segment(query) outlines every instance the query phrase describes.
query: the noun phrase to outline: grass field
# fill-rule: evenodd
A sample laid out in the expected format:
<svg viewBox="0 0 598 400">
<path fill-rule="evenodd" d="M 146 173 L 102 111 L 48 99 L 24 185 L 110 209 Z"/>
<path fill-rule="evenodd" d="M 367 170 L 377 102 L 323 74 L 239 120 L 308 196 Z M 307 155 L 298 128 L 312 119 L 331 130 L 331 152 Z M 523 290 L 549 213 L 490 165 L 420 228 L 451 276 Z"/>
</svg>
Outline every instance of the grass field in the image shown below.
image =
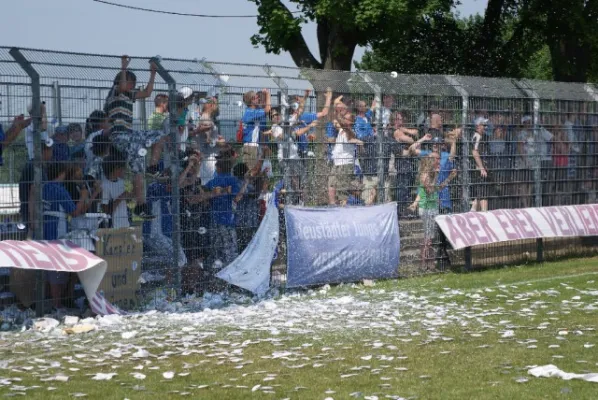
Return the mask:
<svg viewBox="0 0 598 400">
<path fill-rule="evenodd" d="M 54 332 L 2 333 L 0 345 L 0 390 L 4 396 L 25 393 L 29 398 L 58 399 L 81 397 L 108 399 L 190 398 L 239 399 L 352 399 L 416 398 L 421 399 L 597 399 L 598 384 L 583 381 L 537 378 L 528 375 L 529 366 L 553 364 L 568 372 L 598 372 L 597 334 L 598 314 L 598 258 L 464 274 L 450 274 L 376 283 L 373 287 L 350 285 L 293 294 L 247 306 L 235 306 L 189 314 L 169 314 L 153 313 L 122 318 L 114 317 L 97 321 L 98 331 L 69 336 Z"/>
</svg>

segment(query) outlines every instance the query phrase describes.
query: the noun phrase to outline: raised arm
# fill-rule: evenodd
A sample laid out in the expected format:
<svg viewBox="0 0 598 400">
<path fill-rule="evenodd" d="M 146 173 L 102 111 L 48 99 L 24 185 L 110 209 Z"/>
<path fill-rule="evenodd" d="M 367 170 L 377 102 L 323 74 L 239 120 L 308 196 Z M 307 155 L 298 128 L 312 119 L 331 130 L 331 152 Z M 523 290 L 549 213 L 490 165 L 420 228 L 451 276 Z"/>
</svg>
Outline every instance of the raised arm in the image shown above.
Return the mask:
<svg viewBox="0 0 598 400">
<path fill-rule="evenodd" d="M 323 109 L 318 113 L 317 114 L 317 119 L 325 117 L 329 114 L 329 112 L 332 100 L 332 89 L 328 86 L 326 93 L 325 101 L 325 105 Z"/>
<path fill-rule="evenodd" d="M 430 134 L 426 134 L 420 139 L 414 143 L 409 147 L 409 152 L 410 154 L 419 156 L 421 152 L 420 148 L 422 143 L 425 141 L 428 141 L 432 139 L 432 135 Z"/>
<path fill-rule="evenodd" d="M 148 83 L 146 87 L 137 94 L 136 98 L 138 99 L 142 99 L 150 97 L 153 91 L 154 83 L 157 70 L 157 66 L 154 62 L 150 62 L 150 78 Z"/>
<path fill-rule="evenodd" d="M 270 113 L 271 109 L 271 96 L 270 92 L 266 89 L 263 89 L 263 91 L 265 95 L 265 100 L 266 104 L 265 105 L 264 110 L 266 113 L 266 114 Z"/>
<path fill-rule="evenodd" d="M 128 55 L 124 55 L 122 56 L 121 57 L 121 68 L 119 86 L 119 92 L 126 92 L 127 90 L 127 77 L 126 72 L 131 59 Z"/>
<path fill-rule="evenodd" d="M 30 118 L 25 119 L 23 115 L 19 115 L 14 119 L 12 124 L 9 129 L 5 133 L 5 138 L 2 144 L 4 147 L 8 147 L 17 137 L 23 129 L 30 125 L 32 119 Z"/>
</svg>

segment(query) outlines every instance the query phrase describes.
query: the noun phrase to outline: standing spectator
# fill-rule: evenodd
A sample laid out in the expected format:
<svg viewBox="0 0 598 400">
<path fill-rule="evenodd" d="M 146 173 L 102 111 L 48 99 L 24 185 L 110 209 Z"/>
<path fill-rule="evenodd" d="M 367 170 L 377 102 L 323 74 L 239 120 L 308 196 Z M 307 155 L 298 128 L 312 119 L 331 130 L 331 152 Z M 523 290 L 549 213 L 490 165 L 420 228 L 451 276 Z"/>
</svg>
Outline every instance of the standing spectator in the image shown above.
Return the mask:
<svg viewBox="0 0 598 400">
<path fill-rule="evenodd" d="M 444 181 L 438 184 L 438 174 L 440 166 L 440 157 L 438 153 L 432 152 L 427 156 L 422 158 L 420 162 L 418 195 L 420 196 L 419 206 L 422 211 L 422 218 L 424 226 L 424 241 L 422 247 L 421 254 L 422 266 L 424 270 L 429 271 L 429 262 L 434 259 L 433 253 L 429 253 L 432 246 L 432 242 L 436 232 L 436 227 L 435 218 L 438 214 L 439 204 L 439 192 L 445 189 L 450 182 L 457 174 L 456 170 L 451 171 Z"/>
<path fill-rule="evenodd" d="M 404 112 L 395 112 L 392 117 L 393 127 L 394 131 L 390 143 L 391 151 L 394 156 L 394 166 L 397 173 L 395 184 L 395 199 L 397 203 L 399 219 L 404 217 L 407 206 L 409 204 L 411 193 L 411 188 L 415 185 L 416 167 L 416 159 L 411 156 L 409 148 L 415 141 L 418 136 L 418 130 L 404 127 Z"/>
<path fill-rule="evenodd" d="M 84 150 L 85 144 L 85 138 L 83 134 L 83 130 L 80 124 L 76 123 L 72 123 L 67 126 L 68 138 L 68 142 L 70 149 L 69 154 L 73 154 Z"/>
<path fill-rule="evenodd" d="M 87 218 L 84 214 L 89 211 L 94 212 L 98 212 L 98 198 L 100 198 L 102 186 L 100 181 L 86 180 L 80 165 L 72 165 L 67 169 L 64 184 L 65 188 L 76 206 L 75 210 L 72 215 L 71 224 L 71 230 L 80 230 L 93 231 L 97 226 L 97 218 Z"/>
<path fill-rule="evenodd" d="M 510 139 L 508 136 L 508 127 L 500 123 L 496 123 L 493 134 L 488 141 L 488 156 L 487 161 L 489 170 L 493 172 L 493 182 L 496 188 L 500 188 L 501 191 L 496 199 L 496 204 L 492 205 L 491 209 L 504 208 L 512 208 L 506 202 L 511 194 L 511 190 L 503 190 L 503 188 L 509 188 L 513 180 L 512 173 L 513 175 L 514 150 Z"/>
<path fill-rule="evenodd" d="M 440 159 L 438 174 L 438 185 L 448 179 L 448 177 L 455 168 L 454 161 L 456 153 L 456 141 L 446 142 L 440 137 L 434 137 L 433 139 L 429 133 L 428 136 L 431 140 L 429 144 L 427 144 L 425 149 L 420 150 L 420 146 L 422 142 L 416 142 L 410 149 L 411 154 L 421 157 L 427 157 L 432 154 Z M 448 214 L 452 213 L 452 202 L 449 187 L 445 186 L 438 194 L 440 207 L 439 208 L 441 214 Z"/>
<path fill-rule="evenodd" d="M 196 129 L 191 134 L 202 156 L 202 161 L 199 174 L 202 184 L 209 182 L 214 176 L 216 168 L 216 158 L 225 143 L 223 138 L 219 134 L 215 119 L 218 112 L 218 105 L 215 98 L 208 98 L 203 105 Z"/>
<path fill-rule="evenodd" d="M 570 166 L 571 143 L 569 141 L 569 135 L 566 127 L 563 129 L 557 129 L 554 136 L 553 153 L 553 162 L 555 169 L 555 175 L 554 173 L 555 183 L 554 185 L 556 197 L 553 203 L 557 205 L 571 204 L 571 189 L 572 185 L 568 178 L 568 174 Z"/>
<path fill-rule="evenodd" d="M 130 225 L 126 202 L 131 196 L 130 192 L 125 191 L 125 184 L 123 178 L 126 168 L 126 164 L 124 160 L 117 156 L 110 156 L 104 159 L 102 166 L 105 176 L 102 182 L 102 206 L 103 212 L 111 216 L 111 228 L 115 229 L 124 228 L 128 228 Z"/>
<path fill-rule="evenodd" d="M 29 124 L 26 129 L 25 136 L 25 143 L 27 148 L 28 156 L 28 160 L 33 160 L 34 156 L 34 143 L 33 134 L 34 128 L 32 124 Z M 47 114 L 45 102 L 42 102 L 40 106 L 41 114 L 41 118 L 40 133 L 42 140 L 44 140 L 50 137 L 48 131 Z M 28 113 L 30 116 L 29 121 L 33 120 L 32 119 L 32 107 L 30 104 L 28 108 Z"/>
<path fill-rule="evenodd" d="M 375 201 L 376 197 L 378 183 L 377 168 L 377 146 L 376 139 L 374 134 L 374 130 L 371 123 L 372 111 L 367 109 L 365 101 L 357 101 L 357 115 L 355 119 L 355 131 L 357 139 L 363 142 L 363 146 L 360 148 L 359 155 L 360 165 L 363 176 L 363 181 L 364 189 L 362 193 L 362 199 L 366 205 L 370 205 Z M 375 100 L 372 106 L 375 107 Z"/>
<path fill-rule="evenodd" d="M 569 144 L 569 149 L 568 168 L 567 177 L 569 181 L 569 189 L 571 193 L 571 201 L 565 204 L 579 204 L 580 190 L 581 192 L 579 177 L 580 173 L 579 169 L 582 150 L 583 129 L 581 125 L 579 115 L 575 112 L 567 112 L 565 121 L 563 125 L 567 135 L 567 140 Z"/>
<path fill-rule="evenodd" d="M 250 171 L 244 163 L 239 163 L 233 167 L 233 175 L 238 181 L 239 191 L 233 200 L 236 211 L 236 227 L 240 253 L 245 249 L 255 234 L 259 226 L 259 200 L 261 189 L 263 185 L 263 178 L 260 173 L 261 165 L 259 165 L 254 170 Z"/>
<path fill-rule="evenodd" d="M 337 198 L 342 202 L 347 200 L 348 197 L 349 183 L 353 180 L 355 169 L 359 164 L 355 156 L 355 146 L 364 144 L 356 136 L 352 129 L 353 125 L 353 116 L 350 114 L 345 114 L 340 121 L 334 120 L 334 127 L 336 131 L 336 136 L 328 138 L 329 142 L 334 143 L 332 154 L 333 166 L 328 181 L 328 189 L 329 205 L 337 205 Z"/>
<path fill-rule="evenodd" d="M 488 211 L 489 183 L 490 179 L 487 168 L 487 158 L 488 152 L 485 132 L 487 127 L 488 120 L 479 116 L 474 122 L 475 130 L 472 140 L 472 161 L 469 173 L 470 174 L 471 194 L 472 202 L 471 211 Z"/>
<path fill-rule="evenodd" d="M 102 135 L 109 139 L 111 124 L 107 114 L 101 110 L 94 110 L 86 120 L 85 131 L 85 135 L 86 135 L 84 148 L 87 162 L 89 164 L 93 158 L 94 155 L 92 151 L 93 142 L 96 136 Z"/>
<path fill-rule="evenodd" d="M 262 140 L 261 134 L 266 128 L 266 117 L 271 109 L 271 97 L 268 89 L 263 89 L 263 93 L 265 98 L 265 106 L 261 108 L 259 97 L 256 92 L 250 91 L 244 94 L 243 98 L 244 102 L 247 107 L 242 118 L 243 128 L 243 160 L 247 165 L 249 169 L 253 169 L 257 163 L 259 158 L 259 147 Z"/>
<path fill-rule="evenodd" d="M 148 128 L 155 131 L 157 130 L 161 130 L 165 119 L 167 116 L 169 97 L 165 94 L 157 94 L 154 100 L 155 109 L 148 119 Z"/>
<path fill-rule="evenodd" d="M 3 164 L 3 149 L 9 146 L 13 142 L 23 129 L 27 128 L 31 122 L 31 118 L 25 119 L 22 114 L 14 119 L 12 124 L 6 132 L 3 129 L 2 125 L 0 123 L 0 166 L 4 165 Z"/>
<path fill-rule="evenodd" d="M 39 189 L 34 183 L 34 167 L 32 162 L 28 162 L 23 169 L 19 182 L 19 190 L 20 214 L 22 223 L 26 225 L 28 230 L 31 234 L 31 237 L 37 240 L 42 240 L 41 234 L 44 232 L 35 232 L 35 221 L 43 216 L 36 215 L 36 208 L 33 202 Z M 48 181 L 47 171 L 53 158 L 53 143 L 52 139 L 42 139 L 41 151 L 42 173 L 42 182 Z"/>
<path fill-rule="evenodd" d="M 549 195 L 552 191 L 550 185 L 553 168 L 552 163 L 552 141 L 554 136 L 545 126 L 544 120 L 539 128 L 539 131 L 537 136 L 538 142 L 538 148 L 542 185 L 541 183 L 542 202 L 542 206 L 549 206 Z M 540 117 L 545 120 L 545 116 Z"/>
<path fill-rule="evenodd" d="M 532 120 L 531 116 L 524 116 L 521 121 L 522 126 L 517 138 L 517 156 L 515 162 L 515 168 L 517 171 L 517 190 L 516 194 L 519 201 L 518 208 L 526 208 L 531 206 L 534 174 L 533 176 L 534 160 L 536 156 L 536 145 L 531 124 Z"/>
<path fill-rule="evenodd" d="M 101 182 L 105 177 L 104 172 L 102 167 L 104 158 L 110 155 L 112 147 L 109 137 L 104 135 L 96 135 L 93 140 L 90 150 L 91 155 L 86 157 L 86 164 L 84 172 L 85 176 L 93 180 Z"/>
<path fill-rule="evenodd" d="M 76 206 L 63 184 L 67 170 L 67 164 L 57 164 L 49 168 L 47 176 L 49 181 L 43 185 L 42 195 L 42 199 L 44 203 L 44 227 L 43 236 L 44 240 L 56 240 L 65 236 L 68 231 L 68 215 L 75 216 Z M 46 278 L 49 283 L 51 295 L 53 302 L 54 308 L 58 311 L 64 308 L 62 304 L 62 299 L 65 295 L 65 291 L 69 278 L 69 273 L 65 272 L 46 271 Z"/>
<path fill-rule="evenodd" d="M 134 213 L 143 218 L 153 218 L 145 200 L 145 192 L 143 187 L 145 167 L 144 159 L 146 147 L 152 149 L 149 164 L 149 168 L 155 167 L 159 162 L 165 139 L 169 131 L 150 131 L 142 132 L 133 130 L 133 102 L 148 97 L 152 94 L 157 67 L 153 62 L 150 66 L 150 80 L 144 89 L 139 91 L 135 90 L 136 80 L 135 74 L 127 68 L 131 59 L 127 56 L 121 56 L 121 72 L 115 77 L 113 86 L 106 100 L 105 110 L 113 123 L 110 136 L 115 147 L 126 156 L 126 159 L 133 174 L 133 189 L 136 202 Z M 149 174 L 156 174 L 150 169 Z"/>
<path fill-rule="evenodd" d="M 239 192 L 239 185 L 237 179 L 231 174 L 232 168 L 232 159 L 228 157 L 229 153 L 222 156 L 218 156 L 215 177 L 205 185 L 206 189 L 212 191 L 204 194 L 204 200 L 210 200 L 212 217 L 212 226 L 211 245 L 215 260 L 213 267 L 217 271 L 232 262 L 238 255 L 238 245 L 233 208 L 233 202 L 234 198 Z"/>
<path fill-rule="evenodd" d="M 53 148 L 53 161 L 61 163 L 67 163 L 70 159 L 70 150 L 68 146 L 68 128 L 65 126 L 58 126 L 55 130 L 52 139 L 54 143 Z"/>
</svg>

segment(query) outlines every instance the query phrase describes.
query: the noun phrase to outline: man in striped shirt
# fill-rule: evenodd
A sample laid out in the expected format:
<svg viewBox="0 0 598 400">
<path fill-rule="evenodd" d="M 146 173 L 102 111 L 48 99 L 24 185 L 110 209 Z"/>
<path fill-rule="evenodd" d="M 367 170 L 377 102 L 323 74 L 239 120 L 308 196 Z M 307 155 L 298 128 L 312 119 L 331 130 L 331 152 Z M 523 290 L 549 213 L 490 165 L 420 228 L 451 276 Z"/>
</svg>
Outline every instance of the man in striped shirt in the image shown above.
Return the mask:
<svg viewBox="0 0 598 400">
<path fill-rule="evenodd" d="M 150 65 L 150 79 L 147 86 L 141 90 L 135 90 L 136 80 L 135 74 L 127 68 L 131 59 L 127 56 L 122 56 L 121 71 L 115 78 L 113 87 L 106 100 L 105 111 L 113 123 L 110 135 L 111 140 L 118 151 L 124 155 L 134 176 L 133 183 L 133 190 L 136 201 L 135 214 L 145 219 L 152 219 L 151 210 L 147 207 L 143 187 L 143 178 L 145 171 L 145 162 L 144 158 L 147 153 L 147 148 L 151 148 L 151 156 L 148 169 L 158 164 L 168 131 L 161 130 L 137 131 L 133 129 L 133 105 L 136 100 L 144 99 L 150 96 L 153 90 L 154 83 L 157 67 L 152 61 Z"/>
</svg>

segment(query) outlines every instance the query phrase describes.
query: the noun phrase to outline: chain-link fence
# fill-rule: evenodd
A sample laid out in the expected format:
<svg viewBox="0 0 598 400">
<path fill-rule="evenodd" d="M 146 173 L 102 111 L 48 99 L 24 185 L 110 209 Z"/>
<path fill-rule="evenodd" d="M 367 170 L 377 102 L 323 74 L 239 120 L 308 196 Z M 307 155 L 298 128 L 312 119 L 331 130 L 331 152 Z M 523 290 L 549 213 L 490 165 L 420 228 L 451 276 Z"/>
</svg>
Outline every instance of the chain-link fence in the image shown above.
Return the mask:
<svg viewBox="0 0 598 400">
<path fill-rule="evenodd" d="M 5 130 L 0 200 L 2 239 L 70 239 L 108 260 L 108 270 L 100 288 L 109 300 L 126 309 L 141 309 L 167 289 L 172 298 L 226 289 L 213 275 L 239 256 L 252 241 L 270 198 L 280 211 L 280 236 L 278 254 L 272 265 L 272 285 L 284 285 L 286 257 L 284 206 L 347 206 L 397 202 L 401 241 L 399 274 L 405 276 L 468 266 L 487 266 L 536 261 L 597 252 L 596 237 L 510 241 L 455 252 L 433 222 L 435 214 L 595 203 L 598 186 L 598 89 L 597 85 L 453 76 L 401 75 L 388 73 L 327 71 L 152 57 L 132 57 L 124 67 L 135 74 L 122 74 L 122 57 L 0 47 L 0 116 Z M 39 299 L 47 299 L 47 307 L 84 307 L 75 276 L 4 271 L 3 301 L 41 310 Z M 14 116 L 33 116 L 32 123 L 12 141 Z"/>
</svg>

